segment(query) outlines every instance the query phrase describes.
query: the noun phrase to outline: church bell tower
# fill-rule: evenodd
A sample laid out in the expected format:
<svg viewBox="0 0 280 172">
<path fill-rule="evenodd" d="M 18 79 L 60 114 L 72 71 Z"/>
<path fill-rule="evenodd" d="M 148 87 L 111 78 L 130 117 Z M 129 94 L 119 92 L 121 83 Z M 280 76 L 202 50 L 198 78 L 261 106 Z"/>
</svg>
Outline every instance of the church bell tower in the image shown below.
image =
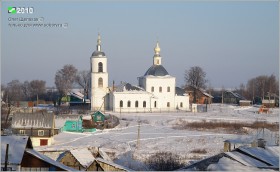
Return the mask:
<svg viewBox="0 0 280 172">
<path fill-rule="evenodd" d="M 92 111 L 103 110 L 105 106 L 106 109 L 106 97 L 109 89 L 108 88 L 108 81 L 107 62 L 107 58 L 104 52 L 101 51 L 101 37 L 99 33 L 98 35 L 96 51 L 94 51 L 90 59 L 91 63 L 91 109 Z"/>
</svg>

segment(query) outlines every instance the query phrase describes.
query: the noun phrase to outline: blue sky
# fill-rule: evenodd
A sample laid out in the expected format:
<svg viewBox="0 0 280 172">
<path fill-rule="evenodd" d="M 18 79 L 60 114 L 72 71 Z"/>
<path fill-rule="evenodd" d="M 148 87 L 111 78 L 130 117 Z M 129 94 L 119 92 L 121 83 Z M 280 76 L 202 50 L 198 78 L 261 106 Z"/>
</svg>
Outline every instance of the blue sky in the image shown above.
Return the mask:
<svg viewBox="0 0 280 172">
<path fill-rule="evenodd" d="M 4 1 L 2 5 L 1 15 L 2 19 L 1 76 L 1 83 L 7 83 L 16 78 L 21 81 L 37 79 L 47 80 L 47 86 L 54 86 L 54 80 L 55 72 L 60 69 L 66 64 L 73 64 L 78 70 L 90 70 L 90 56 L 96 48 L 97 33 L 101 32 L 102 42 L 102 50 L 106 53 L 108 60 L 109 83 L 124 81 L 137 85 L 137 77 L 142 76 L 151 65 L 156 41 L 160 42 L 162 61 L 163 65 L 171 75 L 176 77 L 177 86 L 184 85 L 184 71 L 193 66 L 199 66 L 203 68 L 212 87 L 220 87 L 233 88 L 238 87 L 242 83 L 246 84 L 248 79 L 261 75 L 269 75 L 274 74 L 279 78 L 279 1 L 264 1 L 248 2 L 202 1 L 198 2 L 188 1 L 155 1 L 133 2 L 123 1 L 115 2 L 107 1 L 103 2 L 97 1 L 68 2 L 64 1 L 36 2 L 14 2 Z M 8 17 L 44 17 L 44 23 L 68 23 L 68 28 L 13 28 L 9 27 Z M 7 14 L 7 6 L 22 7 L 34 7 L 34 14 Z"/>
</svg>

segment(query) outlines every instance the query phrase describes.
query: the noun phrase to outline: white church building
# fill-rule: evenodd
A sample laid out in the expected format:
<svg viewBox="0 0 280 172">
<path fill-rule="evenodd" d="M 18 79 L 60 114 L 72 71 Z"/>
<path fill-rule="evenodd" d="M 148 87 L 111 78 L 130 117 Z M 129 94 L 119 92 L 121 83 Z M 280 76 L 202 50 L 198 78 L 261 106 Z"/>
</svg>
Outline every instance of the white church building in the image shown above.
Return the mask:
<svg viewBox="0 0 280 172">
<path fill-rule="evenodd" d="M 105 53 L 101 51 L 101 39 L 98 33 L 97 47 L 96 51 L 94 51 L 90 59 L 91 59 L 91 110 L 93 111 L 107 109 L 116 112 L 165 112 L 181 110 L 185 111 L 189 111 L 189 95 L 185 93 L 182 89 L 176 86 L 176 78 L 170 75 L 169 74 L 162 64 L 162 58 L 160 54 L 160 49 L 158 41 L 154 49 L 155 53 L 153 57 L 153 65 L 145 72 L 144 76 L 138 77 L 138 85 L 132 85 L 128 83 L 122 82 L 121 85 L 109 87 L 108 84 L 107 59 Z"/>
</svg>

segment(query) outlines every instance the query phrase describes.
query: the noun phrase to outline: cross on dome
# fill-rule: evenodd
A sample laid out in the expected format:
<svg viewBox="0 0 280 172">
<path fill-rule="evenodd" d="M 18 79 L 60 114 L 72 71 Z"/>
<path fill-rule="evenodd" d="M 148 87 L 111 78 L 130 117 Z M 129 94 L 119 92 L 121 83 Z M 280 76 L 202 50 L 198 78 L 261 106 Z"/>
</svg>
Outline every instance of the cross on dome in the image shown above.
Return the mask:
<svg viewBox="0 0 280 172">
<path fill-rule="evenodd" d="M 160 51 L 159 42 L 157 41 L 156 47 L 154 49 L 156 55 L 159 55 Z"/>
</svg>

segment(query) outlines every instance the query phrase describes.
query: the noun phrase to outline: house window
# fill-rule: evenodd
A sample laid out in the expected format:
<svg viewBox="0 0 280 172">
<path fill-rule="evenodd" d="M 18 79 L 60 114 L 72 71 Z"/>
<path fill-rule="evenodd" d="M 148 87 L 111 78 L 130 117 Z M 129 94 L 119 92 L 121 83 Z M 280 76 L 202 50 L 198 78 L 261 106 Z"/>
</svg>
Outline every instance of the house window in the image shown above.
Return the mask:
<svg viewBox="0 0 280 172">
<path fill-rule="evenodd" d="M 137 109 L 138 105 L 138 101 L 135 102 L 135 106 Z"/>
<path fill-rule="evenodd" d="M 183 102 L 181 102 L 180 105 L 180 107 L 183 107 Z"/>
<path fill-rule="evenodd" d="M 103 80 L 104 79 L 100 78 L 98 80 L 98 87 L 103 87 Z"/>
<path fill-rule="evenodd" d="M 170 92 L 170 87 L 167 87 L 167 92 Z"/>
<path fill-rule="evenodd" d="M 154 103 L 154 107 L 156 108 L 157 104 L 156 100 Z"/>
<path fill-rule="evenodd" d="M 128 101 L 127 103 L 127 107 L 131 107 L 131 101 Z"/>
<path fill-rule="evenodd" d="M 145 109 L 146 105 L 146 101 L 143 101 L 143 106 Z"/>
<path fill-rule="evenodd" d="M 121 99 L 120 103 L 120 107 L 123 107 L 123 101 Z"/>
<path fill-rule="evenodd" d="M 103 64 L 104 63 L 100 62 L 98 64 L 98 72 L 103 72 Z"/>
<path fill-rule="evenodd" d="M 154 92 L 154 87 L 151 87 L 151 92 Z"/>
<path fill-rule="evenodd" d="M 44 130 L 38 130 L 38 136 L 44 136 Z"/>
<path fill-rule="evenodd" d="M 25 130 L 19 130 L 19 134 L 21 135 L 25 135 Z"/>
<path fill-rule="evenodd" d="M 159 92 L 162 92 L 162 87 L 159 87 Z"/>
<path fill-rule="evenodd" d="M 170 107 L 170 102 L 167 102 L 167 107 Z"/>
</svg>

